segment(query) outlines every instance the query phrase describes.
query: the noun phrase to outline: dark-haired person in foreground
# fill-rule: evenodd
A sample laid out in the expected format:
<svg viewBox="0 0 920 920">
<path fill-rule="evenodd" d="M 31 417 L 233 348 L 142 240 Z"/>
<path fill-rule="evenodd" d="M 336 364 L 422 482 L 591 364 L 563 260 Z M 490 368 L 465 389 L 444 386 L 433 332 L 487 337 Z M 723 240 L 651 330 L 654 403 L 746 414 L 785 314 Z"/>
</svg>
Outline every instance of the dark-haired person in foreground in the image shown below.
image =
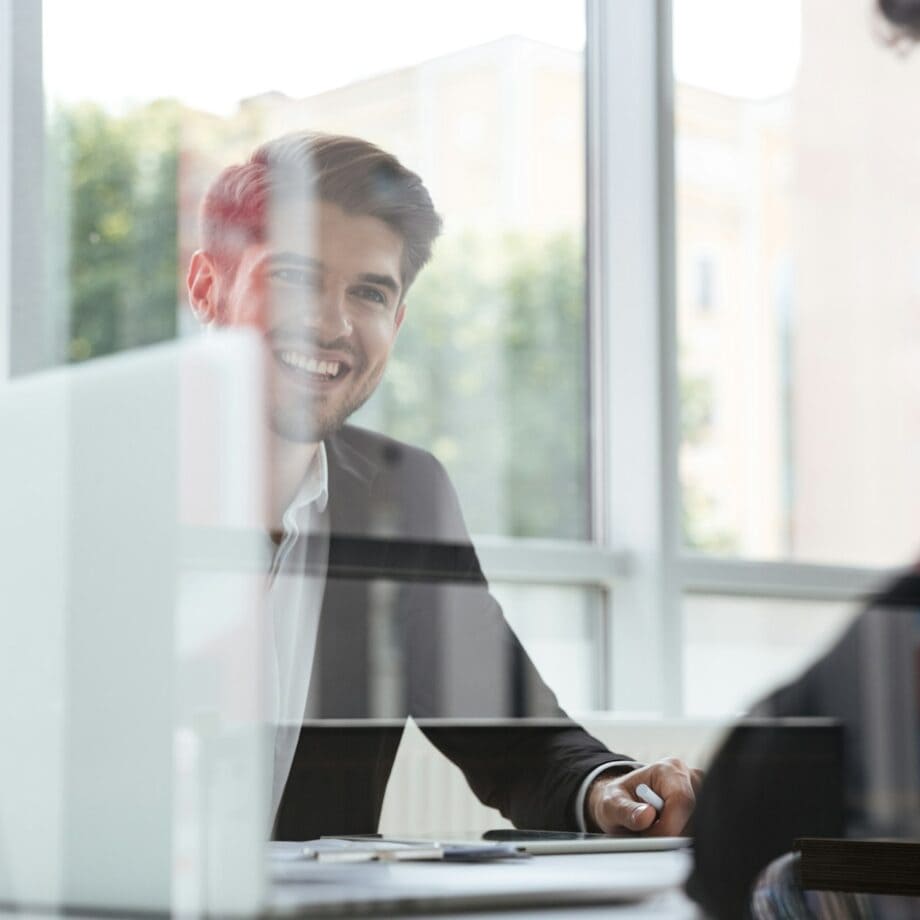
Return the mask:
<svg viewBox="0 0 920 920">
<path fill-rule="evenodd" d="M 797 837 L 834 837 L 920 839 L 920 560 L 877 592 L 831 648 L 794 680 L 770 693 L 750 710 L 757 723 L 734 730 L 712 761 L 696 815 L 695 869 L 687 888 L 713 917 L 731 920 L 752 915 L 752 885 L 770 861 L 791 849 Z M 785 871 L 774 863 L 774 873 L 761 884 L 762 916 L 858 916 L 837 900 L 821 904 L 821 895 L 812 895 L 810 905 L 802 893 L 776 888 Z M 896 47 L 910 49 L 920 38 L 920 0 L 878 0 L 878 10 L 883 18 L 883 38 Z M 888 896 L 873 900 L 862 894 L 858 917 L 898 918 L 920 916 L 920 899 Z M 838 732 L 836 775 L 824 773 L 826 745 L 818 736 Z M 839 865 L 840 874 L 868 871 L 864 857 L 850 855 L 851 865 Z M 917 878 L 916 857 L 900 857 Z M 815 720 L 813 731 L 799 720 Z"/>
<path fill-rule="evenodd" d="M 268 599 L 274 623 L 278 694 L 273 799 L 275 837 L 305 840 L 322 834 L 373 833 L 406 717 L 415 717 L 430 741 L 461 768 L 476 795 L 520 827 L 677 835 L 684 830 L 693 809 L 699 774 L 674 759 L 643 766 L 611 751 L 567 718 L 509 627 L 488 588 L 468 536 L 453 488 L 440 463 L 424 451 L 345 423 L 376 389 L 407 311 L 407 292 L 429 257 L 441 223 L 422 181 L 390 155 L 359 139 L 298 133 L 266 143 L 246 163 L 225 169 L 212 184 L 201 207 L 201 248 L 190 261 L 188 287 L 191 304 L 203 323 L 253 326 L 262 332 L 270 352 L 270 410 L 273 439 L 272 509 L 276 548 Z M 636 785 L 645 782 L 665 800 L 661 815 L 635 797 Z"/>
</svg>

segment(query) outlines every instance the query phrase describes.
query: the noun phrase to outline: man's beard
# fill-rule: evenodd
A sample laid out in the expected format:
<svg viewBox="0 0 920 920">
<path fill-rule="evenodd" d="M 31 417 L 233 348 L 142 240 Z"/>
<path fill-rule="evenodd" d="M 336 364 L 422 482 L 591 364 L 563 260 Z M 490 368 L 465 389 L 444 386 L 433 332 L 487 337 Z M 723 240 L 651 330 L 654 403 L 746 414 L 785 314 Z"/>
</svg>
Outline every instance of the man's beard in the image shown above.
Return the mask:
<svg viewBox="0 0 920 920">
<path fill-rule="evenodd" d="M 271 411 L 271 425 L 274 432 L 287 440 L 303 443 L 318 443 L 325 440 L 342 428 L 350 416 L 363 406 L 374 392 L 382 376 L 383 367 L 376 374 L 368 380 L 358 392 L 352 395 L 336 408 L 327 408 L 321 399 L 315 399 L 305 396 L 301 404 L 293 403 L 280 404 L 277 400 Z"/>
</svg>

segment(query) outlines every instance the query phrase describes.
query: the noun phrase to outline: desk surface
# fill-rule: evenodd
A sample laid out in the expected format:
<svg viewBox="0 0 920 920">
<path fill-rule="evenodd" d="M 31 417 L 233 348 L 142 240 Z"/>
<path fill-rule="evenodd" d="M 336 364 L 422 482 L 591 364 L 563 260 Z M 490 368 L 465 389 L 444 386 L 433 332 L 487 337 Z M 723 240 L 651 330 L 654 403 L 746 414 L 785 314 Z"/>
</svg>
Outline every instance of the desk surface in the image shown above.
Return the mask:
<svg viewBox="0 0 920 920">
<path fill-rule="evenodd" d="M 603 918 L 635 918 L 639 920 L 665 918 L 669 920 L 705 920 L 705 916 L 700 909 L 681 892 L 673 891 L 657 895 L 640 903 L 614 905 L 547 908 L 493 911 L 477 911 L 473 913 L 401 914 L 393 915 L 393 920 L 445 920 L 473 917 L 477 920 L 570 920 L 574 917 L 578 920 L 599 920 Z"/>
<path fill-rule="evenodd" d="M 286 880 L 273 885 L 273 907 L 283 916 L 305 912 L 385 913 L 392 916 L 424 916 L 435 910 L 440 918 L 475 910 L 479 919 L 525 917 L 540 909 L 539 917 L 552 920 L 576 913 L 583 917 L 617 915 L 643 917 L 697 918 L 702 915 L 680 889 L 691 869 L 691 857 L 688 851 L 541 856 L 522 861 L 472 864 L 421 863 L 301 864 L 287 871 Z"/>
</svg>

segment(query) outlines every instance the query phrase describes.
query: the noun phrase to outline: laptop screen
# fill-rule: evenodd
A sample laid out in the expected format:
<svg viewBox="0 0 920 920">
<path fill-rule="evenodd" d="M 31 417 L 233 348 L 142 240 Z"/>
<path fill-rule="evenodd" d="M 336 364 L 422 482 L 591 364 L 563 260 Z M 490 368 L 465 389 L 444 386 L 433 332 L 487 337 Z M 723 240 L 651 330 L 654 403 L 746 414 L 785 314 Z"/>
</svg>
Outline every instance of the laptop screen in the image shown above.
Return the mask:
<svg viewBox="0 0 920 920">
<path fill-rule="evenodd" d="M 255 907 L 261 899 L 261 843 L 266 832 L 259 621 L 264 559 L 261 385 L 259 345 L 246 334 L 238 333 L 156 347 L 23 378 L 0 389 L 0 426 L 13 449 L 0 451 L 0 609 L 0 670 L 4 674 L 0 727 L 7 755 L 0 759 L 0 901 L 7 904 L 167 910 L 208 884 L 228 899 L 204 903 Z M 229 409 L 227 393 L 249 392 Z"/>
</svg>

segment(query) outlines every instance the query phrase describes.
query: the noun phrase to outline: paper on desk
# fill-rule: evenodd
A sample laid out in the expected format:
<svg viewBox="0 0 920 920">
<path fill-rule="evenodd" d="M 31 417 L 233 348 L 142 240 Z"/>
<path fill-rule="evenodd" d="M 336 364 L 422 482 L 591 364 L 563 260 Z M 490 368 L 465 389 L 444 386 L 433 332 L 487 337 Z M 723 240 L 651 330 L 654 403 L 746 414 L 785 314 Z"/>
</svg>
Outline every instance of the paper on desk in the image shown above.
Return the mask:
<svg viewBox="0 0 920 920">
<path fill-rule="evenodd" d="M 315 859 L 321 862 L 354 862 L 378 860 L 382 861 L 437 860 L 444 859 L 444 850 L 438 843 L 398 841 L 386 839 L 356 839 L 324 837 L 317 840 L 306 841 L 303 846 L 303 853 L 309 859 Z"/>
<path fill-rule="evenodd" d="M 355 862 L 379 860 L 386 861 L 434 860 L 476 862 L 510 859 L 525 859 L 529 856 L 512 845 L 486 842 L 453 842 L 405 839 L 377 838 L 358 839 L 329 837 L 305 842 L 275 841 L 270 843 L 269 858 L 276 863 L 305 862 Z"/>
<path fill-rule="evenodd" d="M 443 858 L 444 852 L 440 844 L 428 842 L 408 842 L 377 839 L 357 840 L 330 837 L 300 842 L 276 841 L 269 843 L 269 860 L 275 863 L 303 861 L 336 862 L 439 860 Z"/>
</svg>

